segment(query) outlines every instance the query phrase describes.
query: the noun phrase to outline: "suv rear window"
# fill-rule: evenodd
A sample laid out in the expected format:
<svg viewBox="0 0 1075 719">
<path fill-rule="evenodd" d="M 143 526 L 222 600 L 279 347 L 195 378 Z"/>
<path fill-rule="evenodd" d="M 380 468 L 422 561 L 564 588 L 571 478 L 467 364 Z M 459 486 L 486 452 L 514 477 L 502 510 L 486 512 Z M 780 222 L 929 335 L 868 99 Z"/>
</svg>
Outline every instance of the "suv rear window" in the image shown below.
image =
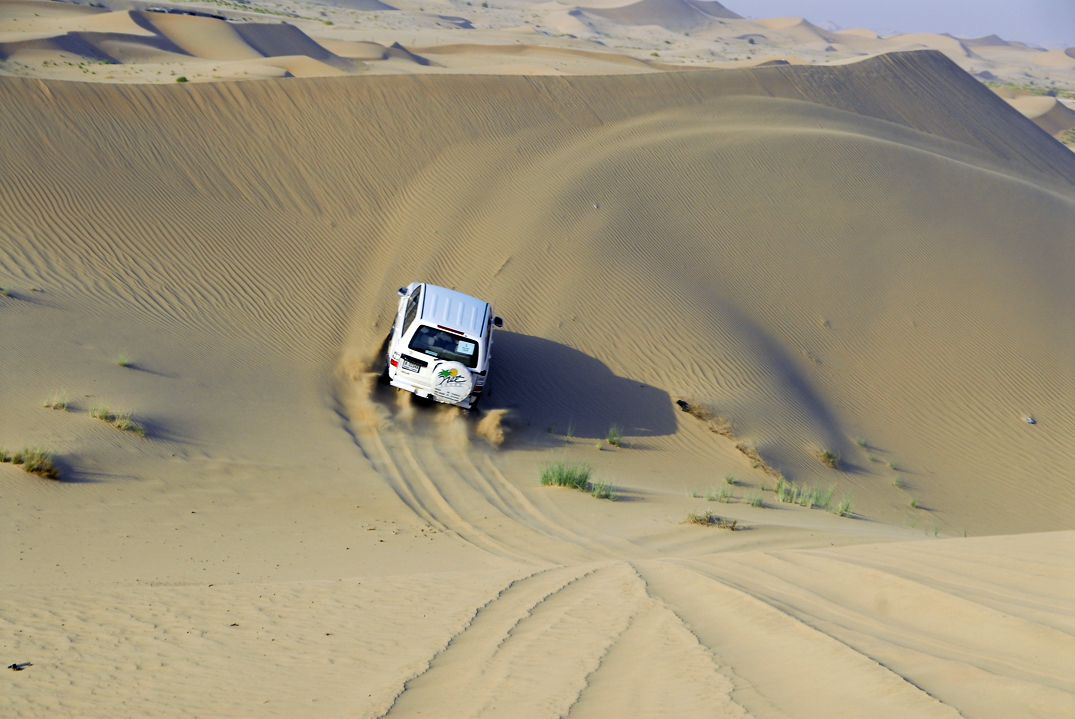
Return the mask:
<svg viewBox="0 0 1075 719">
<path fill-rule="evenodd" d="M 410 343 L 409 348 L 440 359 L 459 362 L 470 368 L 476 367 L 478 359 L 478 349 L 477 342 L 465 338 L 428 325 L 421 325 L 417 329 Z"/>
</svg>

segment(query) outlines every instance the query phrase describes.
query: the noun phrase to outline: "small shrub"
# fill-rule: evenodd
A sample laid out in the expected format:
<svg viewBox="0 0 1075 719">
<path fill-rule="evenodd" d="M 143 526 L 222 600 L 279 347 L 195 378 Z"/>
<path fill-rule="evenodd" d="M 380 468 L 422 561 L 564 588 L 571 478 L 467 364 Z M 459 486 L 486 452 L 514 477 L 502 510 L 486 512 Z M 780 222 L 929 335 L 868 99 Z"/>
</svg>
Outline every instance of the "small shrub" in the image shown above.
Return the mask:
<svg viewBox="0 0 1075 719">
<path fill-rule="evenodd" d="M 840 455 L 839 453 L 829 449 L 824 449 L 817 452 L 816 455 L 819 461 L 824 465 L 832 469 L 839 470 Z"/>
<path fill-rule="evenodd" d="M 39 447 L 37 448 L 24 448 L 13 455 L 12 460 L 14 464 L 21 465 L 24 471 L 48 479 L 59 479 L 59 472 L 54 462 L 54 454 L 45 448 Z"/>
<path fill-rule="evenodd" d="M 113 426 L 120 430 L 132 433 L 140 437 L 145 437 L 145 432 L 144 427 L 140 424 L 132 419 L 129 412 L 124 412 L 116 415 L 112 421 Z"/>
<path fill-rule="evenodd" d="M 623 428 L 617 424 L 612 424 L 609 429 L 606 438 L 609 445 L 619 447 L 623 436 Z"/>
<path fill-rule="evenodd" d="M 912 498 L 910 501 L 909 506 L 913 509 L 917 509 L 918 507 L 918 503 L 916 498 Z"/>
<path fill-rule="evenodd" d="M 866 439 L 861 437 L 855 437 L 854 440 L 855 444 L 863 448 L 868 448 L 868 443 Z"/>
<path fill-rule="evenodd" d="M 43 404 L 44 407 L 55 410 L 66 410 L 69 404 L 66 392 L 61 390 L 52 394 Z"/>
<path fill-rule="evenodd" d="M 835 513 L 842 517 L 852 517 L 851 506 L 851 502 L 850 498 L 844 497 L 839 501 L 835 510 Z"/>
<path fill-rule="evenodd" d="M 115 362 L 118 367 L 128 368 L 132 366 L 132 362 L 126 352 L 122 352 L 117 355 Z"/>
<path fill-rule="evenodd" d="M 736 485 L 736 481 L 733 475 L 727 475 L 725 478 L 725 482 L 727 485 L 734 486 Z"/>
<path fill-rule="evenodd" d="M 545 465 L 542 470 L 540 480 L 542 485 L 568 487 L 583 491 L 587 489 L 592 472 L 592 468 L 587 463 L 576 463 L 570 464 L 561 460 Z"/>
<path fill-rule="evenodd" d="M 176 81 L 178 83 L 184 83 L 188 82 L 188 80 L 186 76 L 179 76 Z"/>
<path fill-rule="evenodd" d="M 697 524 L 706 526 L 710 525 L 714 516 L 711 511 L 707 510 L 703 513 L 699 514 L 691 512 L 687 516 L 687 523 Z"/>
<path fill-rule="evenodd" d="M 688 513 L 686 522 L 706 526 L 714 526 L 732 531 L 736 530 L 738 520 L 722 518 L 714 514 L 709 509 L 700 514 L 694 513 Z"/>
<path fill-rule="evenodd" d="M 893 478 L 892 485 L 898 489 L 902 489 L 906 486 L 904 481 L 900 475 L 897 475 Z"/>
<path fill-rule="evenodd" d="M 735 439 L 734 429 L 731 420 L 723 415 L 715 414 L 706 406 L 700 403 L 681 399 L 676 401 L 681 410 L 706 423 L 707 428 L 712 432 L 729 439 Z"/>
<path fill-rule="evenodd" d="M 781 474 L 764 460 L 756 448 L 750 446 L 743 443 L 739 443 L 734 447 L 747 457 L 750 461 L 752 468 L 758 469 L 771 476 L 780 478 Z"/>
</svg>

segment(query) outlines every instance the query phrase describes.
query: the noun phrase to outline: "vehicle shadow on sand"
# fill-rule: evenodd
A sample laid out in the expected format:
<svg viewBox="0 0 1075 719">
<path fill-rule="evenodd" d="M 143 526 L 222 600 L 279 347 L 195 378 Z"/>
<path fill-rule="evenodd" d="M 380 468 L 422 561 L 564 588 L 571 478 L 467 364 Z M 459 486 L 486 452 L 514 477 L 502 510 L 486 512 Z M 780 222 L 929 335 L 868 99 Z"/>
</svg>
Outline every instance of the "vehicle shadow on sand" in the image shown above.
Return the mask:
<svg viewBox="0 0 1075 719">
<path fill-rule="evenodd" d="M 482 410 L 505 408 L 520 413 L 534 430 L 550 428 L 557 434 L 568 434 L 581 439 L 606 438 L 611 425 L 618 425 L 626 437 L 673 435 L 677 427 L 670 396 L 664 391 L 638 380 L 617 376 L 601 361 L 571 347 L 548 339 L 501 330 L 495 333 L 489 385 L 481 402 Z"/>
</svg>

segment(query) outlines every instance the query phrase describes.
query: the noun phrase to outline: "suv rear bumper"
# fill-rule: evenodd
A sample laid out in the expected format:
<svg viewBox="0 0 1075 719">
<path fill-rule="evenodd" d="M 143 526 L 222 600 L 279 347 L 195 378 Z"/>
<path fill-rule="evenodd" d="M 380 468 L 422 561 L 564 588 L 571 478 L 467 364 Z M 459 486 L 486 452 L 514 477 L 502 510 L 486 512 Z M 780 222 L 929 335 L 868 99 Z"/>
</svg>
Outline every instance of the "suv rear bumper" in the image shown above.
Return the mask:
<svg viewBox="0 0 1075 719">
<path fill-rule="evenodd" d="M 404 381 L 390 376 L 390 385 L 394 387 L 408 391 L 420 397 L 426 398 L 432 401 L 441 402 L 435 396 L 431 388 Z M 471 409 L 473 402 L 480 395 L 480 391 L 476 391 L 471 393 L 466 399 L 453 405 L 461 407 L 465 409 Z"/>
</svg>

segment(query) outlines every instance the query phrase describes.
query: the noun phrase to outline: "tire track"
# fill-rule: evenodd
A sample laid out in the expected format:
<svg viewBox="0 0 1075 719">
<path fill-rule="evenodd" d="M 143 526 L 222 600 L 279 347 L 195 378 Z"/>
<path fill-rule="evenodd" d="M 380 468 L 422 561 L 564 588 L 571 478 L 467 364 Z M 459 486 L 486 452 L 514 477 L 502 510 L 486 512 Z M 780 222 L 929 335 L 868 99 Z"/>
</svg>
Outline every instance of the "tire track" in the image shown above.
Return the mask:
<svg viewBox="0 0 1075 719">
<path fill-rule="evenodd" d="M 792 716 L 959 717 L 962 713 L 861 651 L 806 623 L 743 588 L 739 588 L 675 561 L 639 562 L 635 567 L 647 584 L 651 596 L 660 597 L 716 656 L 733 667 L 744 683 L 732 696 L 752 712 Z"/>
<path fill-rule="evenodd" d="M 641 580 L 626 562 L 616 562 L 588 568 L 575 566 L 550 570 L 515 583 L 479 611 L 470 625 L 430 662 L 428 670 L 409 682 L 386 715 L 392 717 L 412 716 L 434 705 L 440 715 L 462 718 L 509 714 L 520 717 L 552 717 L 565 715 L 586 687 L 587 680 L 647 600 Z M 510 698 L 510 707 L 497 704 Z"/>
</svg>

